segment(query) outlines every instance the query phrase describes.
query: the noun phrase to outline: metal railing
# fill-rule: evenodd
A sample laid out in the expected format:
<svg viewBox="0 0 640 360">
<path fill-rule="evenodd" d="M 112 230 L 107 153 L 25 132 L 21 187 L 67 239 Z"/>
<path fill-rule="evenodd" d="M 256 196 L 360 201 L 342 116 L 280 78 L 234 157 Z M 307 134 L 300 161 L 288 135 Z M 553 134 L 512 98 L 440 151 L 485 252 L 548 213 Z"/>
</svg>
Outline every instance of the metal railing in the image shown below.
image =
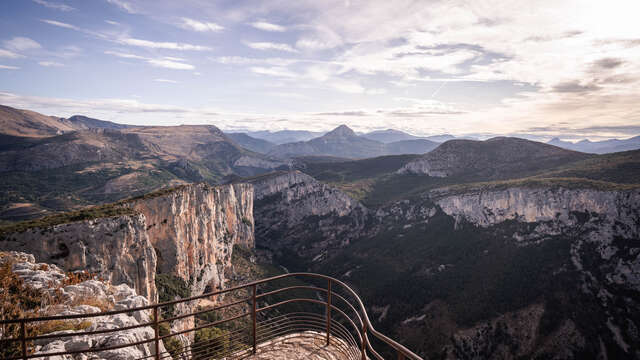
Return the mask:
<svg viewBox="0 0 640 360">
<path fill-rule="evenodd" d="M 303 336 L 310 333 L 321 334 L 326 345 L 330 345 L 346 359 L 361 360 L 373 358 L 383 360 L 382 354 L 394 354 L 399 359 L 423 360 L 418 356 L 395 341 L 375 330 L 370 321 L 363 303 L 354 290 L 341 281 L 328 276 L 312 273 L 289 273 L 260 280 L 241 285 L 188 298 L 122 310 L 84 314 L 13 319 L 0 321 L 3 337 L 0 341 L 0 349 L 13 342 L 17 354 L 3 359 L 10 360 L 111 351 L 119 349 L 143 346 L 145 355 L 137 359 L 210 359 L 249 356 L 256 353 L 260 344 L 286 336 Z M 95 346 L 67 351 L 35 353 L 35 344 L 81 336 L 107 336 L 140 328 L 152 330 L 154 336 L 139 341 L 109 346 Z M 148 319 L 139 324 L 115 328 L 47 334 L 27 335 L 41 323 L 51 321 L 75 321 L 121 314 L 133 315 L 137 312 L 143 312 L 142 319 Z M 197 307 L 196 311 L 174 314 L 176 305 L 187 304 L 194 309 L 196 302 L 214 299 L 213 305 Z M 170 324 L 184 320 L 193 322 L 189 327 L 172 329 Z M 215 329 L 216 335 L 204 338 L 197 335 L 204 329 Z M 11 325 L 19 333 L 17 337 L 5 337 Z M 377 339 L 376 343 L 386 349 L 374 349 L 369 337 Z M 276 284 L 287 280 L 286 286 Z M 170 339 L 174 339 L 173 345 L 169 346 Z M 221 314 L 227 318 L 216 319 Z"/>
</svg>

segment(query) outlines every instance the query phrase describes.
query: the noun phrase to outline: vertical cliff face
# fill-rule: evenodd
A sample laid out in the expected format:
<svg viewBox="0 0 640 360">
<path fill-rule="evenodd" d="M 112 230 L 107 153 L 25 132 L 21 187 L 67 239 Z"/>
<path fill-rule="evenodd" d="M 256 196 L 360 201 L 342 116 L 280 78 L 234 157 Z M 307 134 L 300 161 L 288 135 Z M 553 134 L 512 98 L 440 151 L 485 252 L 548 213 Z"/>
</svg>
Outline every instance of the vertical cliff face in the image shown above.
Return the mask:
<svg viewBox="0 0 640 360">
<path fill-rule="evenodd" d="M 270 174 L 251 180 L 255 188 L 255 203 L 256 237 L 258 244 L 276 251 L 282 255 L 293 255 L 316 261 L 327 257 L 330 250 L 337 249 L 349 244 L 350 240 L 358 236 L 364 231 L 367 218 L 367 208 L 341 191 L 319 182 L 313 178 L 299 171 L 289 171 Z"/>
<path fill-rule="evenodd" d="M 218 287 L 224 285 L 224 268 L 229 266 L 234 245 L 254 247 L 253 202 L 253 189 L 251 185 L 245 184 L 226 185 L 213 187 L 203 184 L 196 184 L 182 187 L 164 195 L 152 196 L 131 202 L 126 205 L 145 217 L 147 226 L 146 231 L 158 257 L 158 272 L 175 275 L 191 285 L 192 294 L 201 294 L 207 285 Z"/>
<path fill-rule="evenodd" d="M 192 295 L 201 294 L 208 284 L 213 288 L 225 285 L 224 269 L 231 265 L 231 256 L 234 245 L 254 247 L 253 208 L 253 187 L 247 184 L 228 185 L 213 187 L 198 183 L 152 194 L 122 204 L 129 214 L 48 226 L 31 228 L 25 231 L 1 235 L 0 249 L 20 251 L 33 254 L 37 261 L 53 263 L 68 271 L 87 270 L 98 274 L 113 284 L 126 284 L 136 289 L 137 293 L 152 301 L 157 301 L 158 297 L 155 281 L 155 273 L 166 273 L 180 278 L 190 285 Z"/>
<path fill-rule="evenodd" d="M 155 285 L 156 255 L 146 230 L 146 223 L 144 215 L 137 214 L 112 217 L 56 225 L 44 228 L 33 228 L 23 232 L 4 235 L 0 243 L 0 249 L 19 251 L 33 254 L 37 261 L 53 263 L 68 271 L 86 270 L 99 275 L 113 284 L 125 284 L 136 289 L 137 293 L 152 301 L 158 298 Z"/>
</svg>

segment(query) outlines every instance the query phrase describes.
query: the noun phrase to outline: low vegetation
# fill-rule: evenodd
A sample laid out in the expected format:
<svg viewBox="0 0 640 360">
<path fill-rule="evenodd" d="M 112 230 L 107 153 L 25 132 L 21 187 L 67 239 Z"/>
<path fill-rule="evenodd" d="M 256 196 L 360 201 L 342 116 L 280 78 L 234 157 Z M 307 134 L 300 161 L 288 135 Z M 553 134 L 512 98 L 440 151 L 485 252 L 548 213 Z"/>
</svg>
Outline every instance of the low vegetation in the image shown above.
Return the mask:
<svg viewBox="0 0 640 360">
<path fill-rule="evenodd" d="M 65 286 L 79 283 L 95 277 L 88 273 L 68 273 L 66 279 L 53 291 L 53 295 L 47 292 L 27 286 L 24 282 L 12 269 L 15 259 L 0 253 L 3 261 L 0 265 L 0 320 L 17 319 L 36 316 L 36 312 L 46 306 L 55 305 L 63 303 L 61 288 Z M 87 320 L 54 320 L 31 323 L 26 328 L 28 337 L 42 335 L 57 331 L 69 330 L 76 331 L 84 330 L 91 326 L 91 322 Z M 98 307 L 104 311 L 109 310 L 113 307 L 106 299 L 90 298 L 78 298 L 68 305 L 72 306 L 81 305 L 89 305 Z M 7 358 L 21 355 L 21 348 L 19 342 L 4 343 L 0 350 L 0 357 Z M 4 326 L 0 335 L 0 339 L 15 338 L 20 337 L 20 329 L 18 324 L 9 324 Z M 34 344 L 28 342 L 28 352 L 32 354 Z M 44 264 L 42 270 L 46 270 L 48 265 Z"/>
<path fill-rule="evenodd" d="M 88 208 L 86 209 L 74 211 L 55 214 L 32 220 L 29 220 L 2 226 L 0 228 L 0 235 L 18 232 L 23 232 L 33 228 L 38 228 L 45 229 L 53 226 L 67 223 L 111 217 L 135 214 L 134 210 L 115 204 L 108 204 Z"/>
</svg>

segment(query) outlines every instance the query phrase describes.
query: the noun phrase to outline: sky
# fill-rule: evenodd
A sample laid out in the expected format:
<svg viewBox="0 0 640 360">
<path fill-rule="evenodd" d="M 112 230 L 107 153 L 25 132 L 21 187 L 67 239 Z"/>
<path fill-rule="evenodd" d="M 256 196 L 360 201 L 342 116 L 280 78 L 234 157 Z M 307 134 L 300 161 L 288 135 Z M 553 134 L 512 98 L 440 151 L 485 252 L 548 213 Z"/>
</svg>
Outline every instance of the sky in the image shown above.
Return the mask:
<svg viewBox="0 0 640 360">
<path fill-rule="evenodd" d="M 66 117 L 77 114 L 134 125 L 213 124 L 226 131 L 301 129 L 319 131 L 345 124 L 360 132 L 392 128 L 420 135 L 448 134 L 483 137 L 508 134 L 546 140 L 557 135 L 564 140 L 626 138 L 640 134 L 640 1 L 632 0 L 273 0 L 1 0 L 0 5 L 0 104 Z"/>
</svg>

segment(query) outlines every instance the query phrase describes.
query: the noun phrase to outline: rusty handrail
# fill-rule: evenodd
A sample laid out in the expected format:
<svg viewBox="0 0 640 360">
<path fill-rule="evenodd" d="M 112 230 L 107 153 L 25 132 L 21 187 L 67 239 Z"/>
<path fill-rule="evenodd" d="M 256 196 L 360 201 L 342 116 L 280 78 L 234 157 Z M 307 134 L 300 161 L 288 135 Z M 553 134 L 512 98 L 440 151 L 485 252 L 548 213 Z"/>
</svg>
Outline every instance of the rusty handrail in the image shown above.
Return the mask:
<svg viewBox="0 0 640 360">
<path fill-rule="evenodd" d="M 9 357 L 4 360 L 30 359 L 40 357 L 104 351 L 149 344 L 153 349 L 153 354 L 144 358 L 171 359 L 170 353 L 160 354 L 160 341 L 172 337 L 189 333 L 249 316 L 252 320 L 248 336 L 250 352 L 256 353 L 260 343 L 284 334 L 291 334 L 293 330 L 324 332 L 327 345 L 331 344 L 331 337 L 337 337 L 340 341 L 336 346 L 345 350 L 352 358 L 368 359 L 368 353 L 379 359 L 383 359 L 369 342 L 369 336 L 373 336 L 391 348 L 400 359 L 422 360 L 419 356 L 400 344 L 376 330 L 372 325 L 362 301 L 354 290 L 342 281 L 329 276 L 313 273 L 300 272 L 279 275 L 220 290 L 186 298 L 127 309 L 85 314 L 44 316 L 4 320 L 0 320 L 0 326 L 15 324 L 20 326 L 19 337 L 0 339 L 0 346 L 8 342 L 20 342 L 21 356 Z M 152 339 L 109 347 L 40 354 L 28 354 L 27 343 L 36 340 L 109 333 L 151 326 L 154 334 Z M 87 331 L 64 334 L 28 336 L 26 329 L 29 324 L 42 321 L 85 319 L 96 317 L 131 313 L 152 310 L 150 317 L 152 321 L 116 329 Z M 203 324 L 167 334 L 160 335 L 159 324 L 202 314 L 250 303 L 250 311 L 224 319 Z M 205 310 L 200 310 L 163 319 L 159 316 L 159 308 L 185 303 L 233 292 L 238 290 L 249 290 L 251 296 L 224 304 L 217 305 Z M 322 315 L 314 313 L 296 313 L 282 314 L 272 318 L 279 321 L 258 321 L 258 315 L 291 303 L 309 303 L 323 306 L 324 310 Z M 326 288 L 303 285 L 280 287 L 274 290 L 261 293 L 257 291 L 258 286 L 287 278 L 306 278 L 326 280 Z M 291 298 L 260 307 L 257 302 L 266 297 L 292 290 L 307 290 L 325 294 L 325 299 Z M 217 351 L 215 347 L 206 347 L 206 342 L 183 346 L 180 353 L 194 357 L 192 352 L 209 354 Z M 230 351 L 243 351 L 242 343 L 233 343 L 229 333 Z M 334 296 L 349 307 L 346 312 L 337 307 L 332 300 Z M 336 285 L 355 301 L 355 305 L 337 293 Z M 235 338 L 243 339 L 243 328 L 233 333 Z M 216 340 L 223 339 L 224 335 L 208 340 L 212 345 Z M 355 314 L 356 323 L 348 314 L 349 309 Z M 332 316 L 332 312 L 339 316 L 345 325 Z M 215 355 L 199 356 L 195 358 L 208 359 Z M 317 318 L 324 318 L 320 325 Z"/>
</svg>

